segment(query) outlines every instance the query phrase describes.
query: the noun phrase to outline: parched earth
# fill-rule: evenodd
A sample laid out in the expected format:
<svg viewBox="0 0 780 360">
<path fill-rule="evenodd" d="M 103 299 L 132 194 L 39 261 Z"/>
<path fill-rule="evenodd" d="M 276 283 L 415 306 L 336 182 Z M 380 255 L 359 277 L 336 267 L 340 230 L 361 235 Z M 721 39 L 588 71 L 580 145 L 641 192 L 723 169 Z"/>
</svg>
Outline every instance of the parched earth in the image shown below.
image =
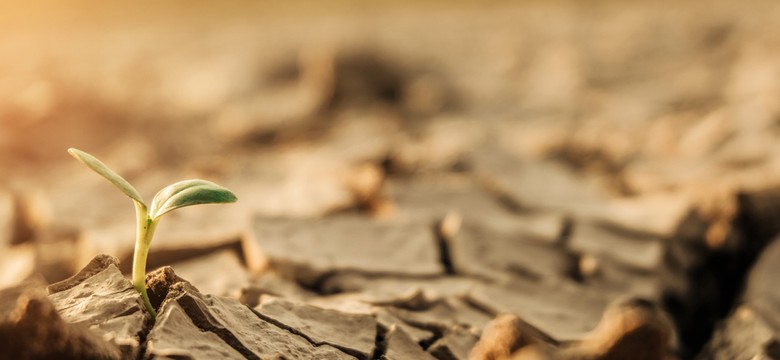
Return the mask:
<svg viewBox="0 0 780 360">
<path fill-rule="evenodd" d="M 732 2 L 497 2 L 485 7 L 465 2 L 382 2 L 190 4 L 173 2 L 163 5 L 111 4 L 86 0 L 74 4 L 3 5 L 0 14 L 0 245 L 0 358 L 201 359 L 769 359 L 780 358 L 780 289 L 777 284 L 780 220 L 780 8 L 772 1 Z M 135 227 L 131 203 L 112 186 L 66 155 L 68 146 L 90 151 L 127 179 L 148 199 L 162 186 L 187 178 L 206 178 L 232 189 L 240 200 L 236 204 L 180 209 L 162 219 L 149 255 L 148 289 L 160 315 L 153 321 L 129 281 Z"/>
</svg>

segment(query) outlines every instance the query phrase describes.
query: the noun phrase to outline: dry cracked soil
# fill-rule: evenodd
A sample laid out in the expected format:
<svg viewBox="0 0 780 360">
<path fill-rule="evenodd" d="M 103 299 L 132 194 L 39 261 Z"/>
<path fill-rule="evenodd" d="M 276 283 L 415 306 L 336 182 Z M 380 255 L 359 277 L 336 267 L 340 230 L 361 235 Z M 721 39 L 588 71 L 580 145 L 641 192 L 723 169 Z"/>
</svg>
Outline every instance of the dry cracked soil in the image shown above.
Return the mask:
<svg viewBox="0 0 780 360">
<path fill-rule="evenodd" d="M 780 140 L 780 8 L 774 1 L 640 2 L 598 1 L 459 2 L 284 2 L 125 4 L 81 0 L 68 5 L 43 0 L 25 4 L 0 4 L 0 342 L 0 359 L 433 359 L 443 360 L 780 359 Z M 135 185 L 146 198 L 167 184 L 186 178 L 208 178 L 233 190 L 240 200 L 235 204 L 191 207 L 166 215 L 151 246 L 146 285 L 159 316 L 152 320 L 130 281 L 135 225 L 128 199 L 65 154 L 71 145 L 93 153 Z"/>
</svg>

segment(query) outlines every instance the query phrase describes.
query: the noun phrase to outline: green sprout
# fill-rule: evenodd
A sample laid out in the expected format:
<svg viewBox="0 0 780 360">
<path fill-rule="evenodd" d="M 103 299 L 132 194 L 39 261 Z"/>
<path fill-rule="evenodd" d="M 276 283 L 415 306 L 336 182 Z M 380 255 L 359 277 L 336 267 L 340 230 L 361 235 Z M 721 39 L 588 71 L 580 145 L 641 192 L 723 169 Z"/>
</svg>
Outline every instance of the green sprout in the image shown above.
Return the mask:
<svg viewBox="0 0 780 360">
<path fill-rule="evenodd" d="M 236 196 L 229 190 L 212 182 L 198 179 L 181 181 L 163 188 L 155 196 L 150 207 L 148 207 L 138 192 L 131 184 L 92 155 L 74 148 L 68 149 L 69 154 L 109 181 L 125 194 L 133 200 L 136 209 L 137 229 L 132 271 L 132 281 L 135 288 L 142 296 L 145 306 L 152 317 L 156 319 L 156 312 L 150 302 L 145 286 L 146 268 L 146 261 L 151 241 L 158 223 L 161 216 L 175 209 L 192 205 L 215 203 L 231 203 L 237 200 Z"/>
</svg>

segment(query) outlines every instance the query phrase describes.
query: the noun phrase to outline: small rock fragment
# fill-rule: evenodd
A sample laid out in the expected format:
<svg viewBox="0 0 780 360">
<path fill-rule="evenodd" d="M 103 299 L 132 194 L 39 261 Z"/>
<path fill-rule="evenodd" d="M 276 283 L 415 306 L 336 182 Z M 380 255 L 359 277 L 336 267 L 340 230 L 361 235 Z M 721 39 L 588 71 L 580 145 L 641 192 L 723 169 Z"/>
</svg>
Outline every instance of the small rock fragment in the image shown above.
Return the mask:
<svg viewBox="0 0 780 360">
<path fill-rule="evenodd" d="M 389 329 L 384 339 L 385 353 L 381 358 L 383 360 L 405 360 L 409 359 L 422 360 L 434 360 L 435 358 L 430 354 L 424 351 L 418 342 L 414 341 L 402 328 L 396 325 L 392 325 Z"/>
<path fill-rule="evenodd" d="M 436 358 L 440 360 L 464 360 L 468 359 L 470 353 L 479 338 L 468 330 L 462 327 L 452 327 L 444 332 L 443 336 L 435 342 L 429 347 L 428 352 Z"/>
<path fill-rule="evenodd" d="M 377 322 L 386 329 L 392 329 L 393 327 L 397 327 L 399 331 L 403 331 L 405 337 L 407 337 L 415 343 L 419 344 L 430 341 L 434 336 L 433 332 L 419 327 L 410 325 L 385 307 L 377 307 L 375 311 L 377 318 Z"/>
<path fill-rule="evenodd" d="M 478 342 L 472 350 L 469 359 L 476 360 L 494 360 L 509 359 L 511 355 L 520 349 L 526 346 L 539 343 L 546 343 L 554 345 L 559 344 L 555 340 L 532 326 L 513 314 L 499 314 L 484 330 Z"/>
<path fill-rule="evenodd" d="M 164 266 L 153 271 L 147 274 L 145 278 L 147 292 L 152 306 L 156 309 L 159 309 L 163 302 L 167 297 L 170 289 L 174 284 L 181 283 L 185 283 L 197 291 L 197 289 L 188 281 L 182 278 L 176 274 L 171 266 Z"/>
</svg>

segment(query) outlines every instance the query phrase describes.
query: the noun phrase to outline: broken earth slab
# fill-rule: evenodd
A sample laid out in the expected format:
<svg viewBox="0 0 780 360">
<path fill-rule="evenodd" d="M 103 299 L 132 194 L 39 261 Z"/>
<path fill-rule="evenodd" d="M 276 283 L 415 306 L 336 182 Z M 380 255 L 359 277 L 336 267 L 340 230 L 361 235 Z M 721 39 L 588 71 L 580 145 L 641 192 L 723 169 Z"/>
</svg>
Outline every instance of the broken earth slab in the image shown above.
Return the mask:
<svg viewBox="0 0 780 360">
<path fill-rule="evenodd" d="M 444 273 L 436 240 L 431 226 L 420 224 L 402 224 L 355 215 L 341 215 L 321 219 L 309 220 L 259 218 L 255 220 L 253 236 L 244 239 L 243 248 L 250 270 L 257 272 L 269 269 L 308 286 L 314 286 L 326 275 L 342 271 L 352 271 L 374 275 L 391 274 L 403 276 L 436 276 Z"/>
<path fill-rule="evenodd" d="M 368 314 L 373 314 L 372 305 L 363 301 L 358 297 L 353 294 L 347 293 L 343 294 L 337 294 L 314 297 L 306 301 L 307 304 L 324 309 L 334 310 L 349 314 L 359 314 L 363 315 Z"/>
<path fill-rule="evenodd" d="M 537 241 L 533 236 L 517 234 L 513 235 L 500 234 L 470 223 L 464 223 L 458 232 L 452 235 L 446 236 L 444 241 L 448 244 L 449 256 L 455 273 L 474 276 L 499 281 L 506 281 L 514 277 L 524 277 L 528 279 L 540 281 L 555 281 L 570 274 L 576 263 L 576 259 L 570 254 L 543 241 Z"/>
<path fill-rule="evenodd" d="M 165 306 L 158 315 L 154 326 L 147 337 L 146 356 L 157 359 L 244 359 L 244 356 L 226 343 L 213 332 L 203 331 L 194 324 L 178 303 L 170 303 Z"/>
<path fill-rule="evenodd" d="M 480 333 L 486 324 L 492 320 L 493 316 L 457 298 L 450 298 L 440 301 L 425 309 L 417 310 L 412 310 L 393 307 L 384 308 L 391 314 L 409 324 L 418 328 L 425 329 L 429 329 L 439 333 L 442 333 L 454 327 L 463 327 L 470 330 L 475 333 Z"/>
<path fill-rule="evenodd" d="M 469 177 L 450 175 L 427 175 L 414 180 L 391 180 L 387 185 L 389 195 L 396 208 L 395 216 L 404 221 L 434 223 L 442 220 L 447 214 L 456 213 L 468 223 L 478 224 L 497 233 L 508 234 L 526 234 L 545 241 L 554 242 L 558 240 L 564 229 L 566 219 L 562 213 L 548 212 L 518 214 L 507 209 L 506 205 L 502 205 L 499 198 L 483 189 Z"/>
<path fill-rule="evenodd" d="M 394 306 L 417 309 L 424 308 L 430 305 L 425 300 L 420 292 L 413 292 L 404 297 L 388 302 L 372 302 L 368 301 L 359 293 L 344 293 L 327 295 L 311 299 L 308 303 L 326 308 L 347 312 L 362 313 L 371 313 L 372 306 Z"/>
<path fill-rule="evenodd" d="M 272 273 L 265 273 L 258 278 L 251 280 L 251 284 L 241 289 L 240 301 L 250 306 L 256 306 L 263 295 L 283 297 L 289 300 L 308 303 L 320 307 L 353 313 L 371 313 L 373 308 L 381 308 L 391 306 L 414 310 L 425 309 L 449 297 L 463 297 L 480 282 L 476 279 L 458 276 L 422 277 L 373 276 L 362 274 L 346 272 L 335 274 L 324 280 L 320 289 L 324 295 L 306 290 L 294 282 L 280 277 Z"/>
<path fill-rule="evenodd" d="M 689 194 L 681 192 L 655 192 L 632 197 L 614 198 L 600 206 L 593 208 L 593 212 L 589 214 L 582 214 L 581 218 L 590 221 L 603 223 L 617 227 L 662 238 L 672 237 L 679 226 L 694 207 L 693 200 Z"/>
<path fill-rule="evenodd" d="M 392 326 L 396 326 L 400 328 L 418 344 L 428 343 L 432 342 L 435 337 L 435 333 L 422 327 L 415 326 L 395 315 L 393 309 L 397 309 L 392 304 L 375 306 L 364 301 L 360 294 L 354 293 L 345 293 L 336 295 L 311 297 L 305 302 L 310 306 L 321 309 L 321 311 L 333 311 L 350 316 L 370 316 L 375 319 L 375 323 L 379 325 L 383 330 L 387 330 Z M 406 306 L 410 303 L 402 303 Z M 426 307 L 431 305 L 424 303 Z M 447 321 L 445 318 L 442 323 Z M 418 301 L 413 303 L 417 305 Z M 265 296 L 262 298 L 269 298 Z"/>
<path fill-rule="evenodd" d="M 468 328 L 456 326 L 448 329 L 444 332 L 442 337 L 437 340 L 428 348 L 428 352 L 436 358 L 440 360 L 467 360 L 472 349 L 478 341 L 478 336 Z"/>
<path fill-rule="evenodd" d="M 98 255 L 78 273 L 70 278 L 51 285 L 47 288 L 50 300 L 63 319 L 72 324 L 86 327 L 119 346 L 124 356 L 134 356 L 139 349 L 143 329 L 151 320 L 145 309 L 140 295 L 118 269 L 118 259 L 105 255 Z"/>
<path fill-rule="evenodd" d="M 175 274 L 171 267 L 164 267 L 151 272 L 147 276 L 147 287 L 152 305 L 160 310 L 153 327 L 147 336 L 146 349 L 146 357 L 169 359 L 210 359 L 214 358 L 235 359 L 244 359 L 243 355 L 223 341 L 219 336 L 212 332 L 204 331 L 197 327 L 177 303 L 169 303 L 163 308 L 159 307 L 167 297 L 170 288 L 173 284 L 186 281 Z"/>
<path fill-rule="evenodd" d="M 147 357 L 153 357 L 168 354 L 186 353 L 191 344 L 191 338 L 178 336 L 173 338 L 165 337 L 166 334 L 177 330 L 164 328 L 168 326 L 174 327 L 182 323 L 189 326 L 189 322 L 184 321 L 178 311 L 170 308 L 180 308 L 186 316 L 199 332 L 214 334 L 243 358 L 254 359 L 275 358 L 279 357 L 301 359 L 352 359 L 355 358 L 329 345 L 316 346 L 305 338 L 265 320 L 250 308 L 233 299 L 201 294 L 198 290 L 186 281 L 174 280 L 168 288 L 167 295 L 160 308 L 160 312 L 173 320 L 158 323 L 152 330 L 154 334 L 147 342 Z M 220 351 L 226 354 L 233 352 L 220 347 Z M 213 338 L 212 335 L 199 335 Z M 170 274 L 163 278 L 172 278 Z"/>
<path fill-rule="evenodd" d="M 619 197 L 614 190 L 589 177 L 585 174 L 579 174 L 565 165 L 551 160 L 544 161 L 523 159 L 508 155 L 499 150 L 486 150 L 476 154 L 476 167 L 477 173 L 489 189 L 524 208 L 533 210 L 546 209 L 560 211 L 581 219 L 596 222 L 662 237 L 672 236 L 679 225 L 694 207 L 694 200 L 688 193 L 682 192 L 656 191 L 630 197 Z"/>
<path fill-rule="evenodd" d="M 253 309 L 260 315 L 260 317 L 307 339 L 312 343 L 318 346 L 327 344 L 347 353 L 362 359 L 369 359 L 374 352 L 377 327 L 377 320 L 372 316 L 367 314 L 347 313 L 289 301 L 281 298 L 264 296 L 260 304 Z"/>
<path fill-rule="evenodd" d="M 403 353 L 418 354 L 423 351 L 422 344 L 438 359 L 465 359 L 483 326 L 491 320 L 490 315 L 456 298 L 450 298 L 431 303 L 416 301 L 409 303 L 417 307 L 413 309 L 398 307 L 393 305 L 371 306 L 360 301 L 360 294 L 341 294 L 310 299 L 308 303 L 349 313 L 356 313 L 362 316 L 373 315 L 381 328 L 380 335 L 387 331 L 391 336 L 393 327 L 404 333 L 401 345 L 388 343 L 388 337 L 378 350 L 382 351 L 382 345 L 387 346 L 384 350 L 386 356 L 396 354 L 391 346 L 403 346 Z M 409 359 L 428 358 L 428 355 Z"/>
<path fill-rule="evenodd" d="M 473 153 L 472 162 L 475 166 L 476 173 L 489 190 L 506 197 L 513 202 L 526 209 L 542 209 L 564 211 L 576 216 L 590 214 L 594 208 L 599 208 L 607 201 L 613 197 L 610 190 L 602 185 L 577 173 L 562 163 L 550 160 L 544 161 L 525 159 L 513 156 L 499 149 L 486 147 Z"/>
<path fill-rule="evenodd" d="M 602 313 L 612 299 L 613 294 L 603 293 L 597 290 L 591 291 L 586 287 L 563 281 L 556 283 L 538 283 L 516 278 L 510 284 L 500 285 L 481 284 L 473 289 L 465 300 L 471 304 L 492 314 L 507 313 L 516 314 L 531 325 L 554 338 L 562 341 L 578 339 L 597 325 Z"/>
<path fill-rule="evenodd" d="M 612 228 L 602 225 L 589 222 L 576 222 L 567 243 L 569 249 L 578 253 L 607 257 L 613 260 L 642 270 L 651 271 L 658 270 L 663 264 L 663 259 L 665 248 L 662 240 L 653 236 Z"/>
<path fill-rule="evenodd" d="M 100 333 L 79 325 L 70 324 L 60 316 L 44 290 L 45 282 L 41 279 L 32 279 L 23 284 L 0 291 L 0 348 L 2 352 L 0 358 L 9 359 L 121 359 L 123 354 L 115 343 L 105 340 Z"/>
<path fill-rule="evenodd" d="M 415 345 L 419 346 L 419 344 L 430 343 L 433 339 L 435 335 L 433 331 L 427 330 L 416 326 L 412 326 L 390 311 L 388 307 L 376 307 L 373 311 L 376 315 L 378 323 L 383 327 L 390 330 L 386 336 L 386 341 L 388 340 L 387 336 L 391 335 L 393 327 L 397 327 L 399 330 L 404 332 L 403 337 L 411 340 Z M 402 344 L 407 340 L 401 340 Z"/>
<path fill-rule="evenodd" d="M 376 276 L 351 272 L 340 272 L 327 277 L 321 284 L 321 289 L 326 293 L 352 293 L 367 303 L 380 305 L 385 304 L 407 307 L 414 307 L 409 301 L 418 298 L 423 305 L 427 305 L 445 298 L 464 296 L 480 282 L 472 277 L 460 276 L 406 277 L 389 275 L 385 276 Z"/>
<path fill-rule="evenodd" d="M 421 348 L 418 341 L 415 341 L 404 329 L 397 325 L 391 325 L 385 335 L 384 342 L 385 352 L 380 359 L 385 360 L 406 360 L 410 359 L 429 360 L 435 360 L 436 358 Z"/>
<path fill-rule="evenodd" d="M 424 300 L 415 301 L 395 296 L 381 298 L 386 301 L 383 305 L 371 305 L 379 303 L 378 299 L 370 296 L 366 297 L 363 293 L 344 293 L 323 296 L 303 290 L 293 283 L 271 274 L 264 274 L 262 283 L 244 289 L 241 300 L 250 306 L 257 306 L 256 310 L 262 313 L 262 307 L 270 305 L 259 305 L 261 301 L 265 304 L 269 301 L 287 303 L 305 303 L 304 308 L 310 308 L 323 313 L 339 313 L 348 318 L 356 315 L 361 318 L 372 317 L 371 323 L 379 324 L 384 330 L 396 326 L 402 329 L 418 347 L 422 343 L 430 343 L 434 338 L 434 332 L 418 327 L 409 324 L 390 311 L 394 304 L 412 305 L 426 307 L 430 306 L 431 302 Z M 308 336 L 305 331 L 301 329 L 301 333 Z M 298 311 L 295 307 L 291 307 L 292 311 Z M 280 294 L 285 298 L 279 298 Z"/>
<path fill-rule="evenodd" d="M 434 339 L 435 335 L 433 331 L 420 327 L 412 325 L 395 315 L 393 309 L 397 308 L 392 304 L 387 304 L 375 306 L 365 301 L 360 293 L 346 293 L 333 295 L 310 297 L 306 302 L 308 305 L 325 310 L 334 311 L 351 316 L 355 315 L 375 317 L 375 322 L 384 330 L 388 329 L 392 326 L 397 326 L 405 331 L 417 344 L 429 343 Z M 431 304 L 414 301 L 402 303 L 404 305 L 413 305 L 421 307 L 427 307 Z"/>
</svg>

